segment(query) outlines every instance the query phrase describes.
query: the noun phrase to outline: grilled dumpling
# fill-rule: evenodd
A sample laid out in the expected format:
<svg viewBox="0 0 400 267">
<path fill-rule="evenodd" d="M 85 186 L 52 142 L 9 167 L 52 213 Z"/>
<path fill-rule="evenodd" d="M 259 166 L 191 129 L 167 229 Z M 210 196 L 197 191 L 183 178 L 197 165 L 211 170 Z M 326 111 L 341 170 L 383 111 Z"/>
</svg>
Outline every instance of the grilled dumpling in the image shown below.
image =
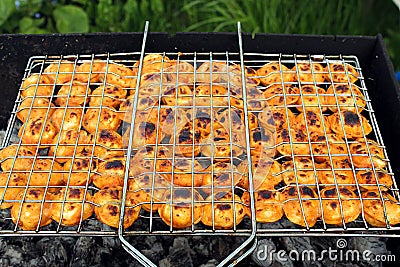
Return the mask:
<svg viewBox="0 0 400 267">
<path fill-rule="evenodd" d="M 271 62 L 258 69 L 257 71 L 257 75 L 260 76 L 261 83 L 266 86 L 268 86 L 274 84 L 280 84 L 283 82 L 282 81 L 286 83 L 293 82 L 295 81 L 295 75 L 294 77 L 295 72 L 288 69 L 285 65 L 281 64 L 278 62 Z"/>
<path fill-rule="evenodd" d="M 48 77 L 58 85 L 63 84 L 72 80 L 72 75 L 75 69 L 75 64 L 69 61 L 63 61 L 55 63 L 51 64 L 44 70 L 42 75 L 46 75 Z"/>
<path fill-rule="evenodd" d="M 211 226 L 215 227 L 215 229 L 231 229 L 238 225 L 243 219 L 246 214 L 245 207 L 241 202 L 241 200 L 239 196 L 235 194 L 234 195 L 230 192 L 228 193 L 219 193 L 209 196 L 205 199 L 206 203 L 203 208 L 204 208 L 204 212 L 201 220 L 204 225 Z M 212 198 L 214 198 L 214 206 L 212 203 Z"/>
<path fill-rule="evenodd" d="M 19 146 L 17 144 L 13 144 L 0 150 L 0 157 L 1 167 L 3 171 L 18 170 L 25 170 L 31 168 L 36 154 L 36 147 L 32 146 L 27 146 L 23 145 Z"/>
<path fill-rule="evenodd" d="M 53 141 L 54 137 L 58 131 L 56 128 L 49 120 L 42 117 L 40 117 L 30 120 L 19 129 L 18 136 L 22 139 L 22 143 L 25 144 L 35 145 L 40 143 L 40 147 L 43 148 L 48 147 Z"/>
<path fill-rule="evenodd" d="M 260 112 L 258 116 L 258 120 L 261 126 L 271 131 L 278 131 L 283 129 L 287 127 L 288 123 L 288 119 L 290 122 L 290 126 L 293 127 L 295 116 L 291 110 L 290 109 L 280 108 L 267 107 L 261 112 Z"/>
<path fill-rule="evenodd" d="M 84 113 L 84 109 L 82 108 L 55 108 L 54 112 L 50 118 L 50 120 L 54 126 L 59 130 L 57 131 L 64 130 L 79 130 L 81 125 L 81 119 Z"/>
<path fill-rule="evenodd" d="M 103 159 L 116 157 L 123 156 L 124 152 L 122 144 L 122 137 L 117 132 L 109 130 L 99 130 L 99 131 L 96 137 L 96 145 L 94 149 L 94 155 L 99 158 Z M 88 143 L 92 144 L 93 140 L 88 140 Z M 94 139 L 94 136 L 90 136 L 90 139 Z"/>
<path fill-rule="evenodd" d="M 327 109 L 325 94 L 326 94 L 325 90 L 319 87 L 312 85 L 302 85 L 300 90 L 302 95 L 300 97 L 296 103 L 296 109 L 300 112 L 304 112 L 310 110 L 311 110 L 317 113 L 325 112 Z"/>
<path fill-rule="evenodd" d="M 29 184 L 31 186 L 59 186 L 64 184 L 63 174 L 63 169 L 62 165 L 57 162 L 50 159 L 35 159 L 34 166 L 31 173 L 29 173 L 31 169 L 30 166 L 27 169 Z M 50 188 L 49 191 L 56 191 L 55 188 Z"/>
<path fill-rule="evenodd" d="M 285 91 L 284 92 L 282 84 L 275 84 L 268 87 L 267 87 L 263 94 L 266 101 L 269 106 L 273 106 L 284 107 L 295 104 L 298 100 L 300 96 L 300 92 L 298 87 L 297 87 L 293 84 L 285 84 L 284 89 L 285 87 Z"/>
<path fill-rule="evenodd" d="M 70 159 L 75 154 L 82 152 L 85 147 L 85 143 L 88 137 L 87 132 L 83 130 L 79 131 L 75 130 L 64 130 L 54 137 L 53 144 L 59 144 L 57 145 L 52 145 L 49 150 L 48 155 L 51 156 L 55 155 L 55 160 L 59 162 L 59 163 L 63 163 Z"/>
<path fill-rule="evenodd" d="M 114 187 L 106 188 L 99 191 L 94 194 L 93 201 L 96 205 L 94 210 L 96 215 L 97 219 L 101 222 L 115 228 L 118 228 L 120 219 L 120 213 L 122 202 L 121 200 L 122 196 L 122 187 L 116 186 Z M 124 216 L 123 227 L 126 228 L 130 227 L 138 218 L 140 213 L 141 207 L 134 202 L 134 197 L 131 192 L 128 191 L 127 193 L 125 205 L 125 212 Z"/>
<path fill-rule="evenodd" d="M 0 209 L 4 209 L 12 207 L 15 202 L 10 202 L 17 200 L 17 197 L 20 192 L 23 192 L 27 183 L 27 177 L 25 173 L 21 172 L 2 172 L 0 175 L 0 198 L 1 204 Z"/>
<path fill-rule="evenodd" d="M 100 113 L 100 108 L 92 108 L 88 109 L 84 115 L 82 125 L 87 131 L 91 133 L 95 133 L 97 129 L 102 130 L 104 129 L 116 131 L 120 127 L 121 121 L 116 110 L 106 107 L 102 107 Z"/>
<path fill-rule="evenodd" d="M 72 158 L 65 162 L 63 167 L 64 173 L 63 180 L 64 178 L 64 183 L 73 186 L 78 186 L 82 185 L 91 184 L 92 179 L 96 172 L 98 167 L 98 160 L 94 157 L 91 158 L 91 153 L 86 151 L 82 151 L 81 153 L 75 155 L 75 157 L 73 160 Z"/>
<path fill-rule="evenodd" d="M 362 170 L 357 172 L 356 177 L 358 182 L 360 186 L 361 187 L 367 190 L 378 190 L 378 186 L 379 187 L 381 191 L 387 191 L 393 184 L 393 180 L 391 175 L 385 172 L 381 171 L 366 170 Z"/>
<path fill-rule="evenodd" d="M 50 211 L 51 213 L 51 205 L 49 196 L 45 194 L 45 188 L 36 188 L 32 187 L 27 189 L 26 194 L 24 199 L 21 199 L 24 197 L 25 191 L 21 191 L 16 198 L 21 201 L 14 204 L 11 210 L 11 217 L 13 222 L 18 225 L 18 227 L 24 230 L 36 230 L 36 229 L 50 224 L 51 222 Z"/>
<path fill-rule="evenodd" d="M 53 104 L 46 98 L 33 98 L 29 97 L 24 99 L 21 103 L 17 112 L 17 117 L 22 123 L 26 123 L 28 119 L 29 120 L 45 116 L 47 112 L 49 117 L 50 117 L 54 111 L 54 104 Z"/>
<path fill-rule="evenodd" d="M 350 144 L 350 151 L 352 155 L 352 159 L 353 163 L 356 167 L 365 168 L 372 168 L 373 166 L 378 169 L 382 169 L 386 167 L 387 163 L 385 157 L 383 147 L 373 140 L 367 139 L 367 144 L 364 138 L 359 138 L 355 142 Z"/>
<path fill-rule="evenodd" d="M 335 62 L 329 63 L 330 64 L 326 67 L 327 77 L 332 81 L 336 83 L 354 83 L 358 80 L 359 74 L 355 68 L 352 65 L 338 61 L 339 62 Z"/>
<path fill-rule="evenodd" d="M 327 117 L 331 130 L 338 135 L 343 137 L 345 136 L 350 139 L 362 137 L 367 135 L 372 132 L 372 127 L 368 121 L 365 117 L 354 112 L 355 111 L 346 110 L 341 113 L 341 117 L 339 113 L 335 113 L 332 115 Z M 343 125 L 342 121 L 343 119 Z"/>
<path fill-rule="evenodd" d="M 353 221 L 358 218 L 361 212 L 361 204 L 359 198 L 355 193 L 350 190 L 346 188 L 339 188 L 339 195 L 336 188 L 328 188 L 321 190 L 322 205 L 324 218 L 323 218 L 327 224 L 342 225 L 344 220 L 344 223 L 348 223 Z M 340 202 L 338 201 L 340 197 Z"/>
<path fill-rule="evenodd" d="M 336 112 L 338 111 L 338 106 L 341 111 L 346 110 L 355 110 L 357 105 L 360 111 L 366 106 L 366 102 L 364 97 L 359 88 L 354 85 L 350 86 L 347 84 L 335 84 L 330 86 L 326 92 L 325 101 L 331 111 Z"/>
<path fill-rule="evenodd" d="M 166 73 L 167 77 L 168 83 L 175 84 L 189 85 L 193 85 L 194 79 L 194 69 L 193 65 L 186 61 L 169 60 L 168 62 L 168 66 L 164 66 L 164 73 Z"/>
<path fill-rule="evenodd" d="M 101 60 L 95 60 L 91 62 L 87 62 L 83 63 L 76 68 L 76 72 L 74 76 L 74 79 L 80 82 L 86 83 L 88 82 L 92 83 L 96 83 L 100 82 L 100 75 L 104 72 L 104 68 L 106 64 L 106 62 Z M 89 79 L 90 76 L 90 81 Z"/>
<path fill-rule="evenodd" d="M 260 190 L 255 192 L 254 193 L 255 209 L 256 221 L 260 223 L 270 223 L 278 221 L 281 219 L 284 213 L 282 207 L 280 196 L 280 192 L 273 190 Z M 250 205 L 250 200 L 249 193 L 245 192 L 242 197 L 243 202 Z M 249 206 L 246 206 L 247 214 L 251 218 L 251 210 Z"/>
<path fill-rule="evenodd" d="M 355 189 L 356 184 L 354 174 L 352 170 L 352 166 L 348 158 L 332 158 L 333 166 L 331 165 L 330 161 L 327 161 L 318 165 L 317 164 L 319 182 L 321 186 L 332 187 L 336 186 L 350 188 L 351 190 Z"/>
<path fill-rule="evenodd" d="M 123 87 L 121 88 L 130 88 L 132 84 L 132 80 L 136 80 L 135 74 L 133 70 L 123 65 L 115 63 L 108 63 L 108 64 L 104 66 L 103 71 L 104 72 L 100 74 L 100 81 L 104 82 L 106 79 L 106 83 L 111 85 Z"/>
<path fill-rule="evenodd" d="M 325 135 L 317 135 L 312 137 L 312 150 L 315 161 L 321 163 L 325 161 L 329 161 L 329 154 L 333 158 L 337 159 L 338 158 L 344 158 L 348 157 L 348 151 L 347 146 L 343 138 L 335 134 L 329 133 Z"/>
<path fill-rule="evenodd" d="M 291 69 L 296 72 L 296 76 L 298 81 L 306 83 L 314 83 L 314 82 L 318 84 L 324 82 L 326 78 L 327 74 L 324 68 L 321 64 L 317 63 L 312 63 L 311 66 L 309 62 L 299 62 Z"/>
<path fill-rule="evenodd" d="M 93 214 L 94 208 L 90 202 L 92 201 L 92 197 L 89 192 L 85 192 L 85 189 L 79 188 L 70 188 L 67 190 L 63 188 L 61 190 L 54 193 L 51 197 L 52 201 L 50 214 L 52 219 L 56 222 L 66 226 L 72 226 L 77 225 L 83 221 L 87 219 Z"/>
<path fill-rule="evenodd" d="M 382 192 L 382 196 L 379 191 L 375 190 L 373 191 L 367 191 L 362 194 L 364 214 L 366 220 L 370 225 L 378 227 L 387 227 L 387 225 L 393 226 L 400 223 L 400 206 L 397 204 L 398 202 L 392 195 L 386 192 Z"/>
<path fill-rule="evenodd" d="M 116 108 L 119 106 L 123 99 L 125 99 L 127 95 L 127 90 L 115 85 L 114 86 L 110 85 L 105 85 L 107 86 L 101 86 L 95 89 L 92 93 L 90 99 L 89 106 L 96 107 L 104 106 L 107 107 Z"/>
<path fill-rule="evenodd" d="M 97 187 L 101 189 L 108 187 L 117 186 L 123 186 L 124 177 L 125 173 L 125 160 L 122 158 L 113 158 L 99 163 L 96 173 L 93 177 L 93 184 Z"/>
<path fill-rule="evenodd" d="M 87 95 L 90 95 L 91 91 L 90 87 L 86 84 L 75 81 L 73 82 L 64 84 L 60 89 L 57 94 L 55 102 L 58 106 L 64 106 L 73 107 L 82 106 L 89 101 L 89 96 Z"/>
<path fill-rule="evenodd" d="M 41 75 L 34 73 L 36 74 L 32 74 L 23 81 L 20 92 L 22 98 L 31 97 L 50 97 L 52 94 L 54 85 L 53 84 L 53 80 L 48 76 L 43 74 Z"/>
<path fill-rule="evenodd" d="M 295 157 L 293 160 L 287 161 L 282 164 L 282 168 L 283 172 L 282 171 L 283 180 L 286 185 L 292 185 L 297 184 L 302 185 L 306 185 L 309 187 L 314 188 L 316 185 L 316 179 L 317 181 L 316 175 L 314 172 L 314 165 L 312 159 L 307 157 Z M 295 171 L 296 168 L 296 173 Z"/>
<path fill-rule="evenodd" d="M 299 225 L 306 227 L 308 224 L 308 227 L 313 227 L 316 223 L 321 214 L 320 204 L 319 203 L 317 194 L 311 189 L 309 187 L 301 186 L 298 188 L 294 186 L 284 188 L 281 194 L 281 200 L 283 207 L 284 212 L 287 218 L 292 222 Z M 298 189 L 300 193 L 299 196 Z"/>
<path fill-rule="evenodd" d="M 306 133 L 300 129 L 295 129 L 291 128 L 290 131 L 287 128 L 277 132 L 276 137 L 277 151 L 278 149 L 279 153 L 285 156 L 292 156 L 292 152 L 295 155 L 301 156 L 301 155 L 305 156 L 310 154 L 310 147 L 308 141 L 308 137 Z"/>
</svg>

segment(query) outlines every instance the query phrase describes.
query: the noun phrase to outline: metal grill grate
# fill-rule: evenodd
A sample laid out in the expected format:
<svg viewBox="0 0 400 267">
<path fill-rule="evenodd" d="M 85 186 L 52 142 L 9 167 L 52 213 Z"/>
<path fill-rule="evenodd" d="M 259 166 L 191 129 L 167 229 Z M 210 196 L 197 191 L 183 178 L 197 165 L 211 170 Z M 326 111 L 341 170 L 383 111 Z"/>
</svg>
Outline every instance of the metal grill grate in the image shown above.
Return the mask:
<svg viewBox="0 0 400 267">
<path fill-rule="evenodd" d="M 2 211 L 3 221 L 0 235 L 118 235 L 126 249 L 144 264 L 152 264 L 125 239 L 128 235 L 218 235 L 243 236 L 248 237 L 222 264 L 230 261 L 247 246 L 253 244 L 239 259 L 245 257 L 254 248 L 256 236 L 312 234 L 342 235 L 376 234 L 380 231 L 398 230 L 396 218 L 399 200 L 398 190 L 364 81 L 362 70 L 356 56 L 334 55 L 302 55 L 243 53 L 239 26 L 239 51 L 235 53 L 191 53 L 145 53 L 146 24 L 142 52 L 91 55 L 37 56 L 30 58 L 8 126 L 0 154 L 3 173 L 0 189 L 0 206 L 13 209 Z M 27 206 L 32 206 L 39 218 L 25 218 Z M 279 219 L 294 221 L 289 228 L 275 225 Z M 372 204 L 383 209 L 375 218 L 370 213 Z M 13 137 L 17 130 L 21 138 Z"/>
</svg>

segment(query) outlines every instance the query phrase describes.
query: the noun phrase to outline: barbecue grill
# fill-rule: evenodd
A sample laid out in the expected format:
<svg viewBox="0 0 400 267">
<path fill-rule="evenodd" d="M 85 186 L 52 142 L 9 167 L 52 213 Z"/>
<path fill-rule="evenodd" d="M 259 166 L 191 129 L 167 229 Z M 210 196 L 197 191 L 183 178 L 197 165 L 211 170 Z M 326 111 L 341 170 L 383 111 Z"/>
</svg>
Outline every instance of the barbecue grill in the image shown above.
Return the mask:
<svg viewBox="0 0 400 267">
<path fill-rule="evenodd" d="M 375 140 L 384 151 L 383 161 L 387 162 L 386 171 L 393 181 L 393 185 L 387 189 L 399 205 L 399 196 L 395 177 L 399 175 L 397 165 L 393 170 L 389 159 L 395 160 L 400 144 L 396 138 L 400 132 L 400 122 L 396 106 L 399 102 L 398 90 L 393 71 L 381 36 L 371 37 L 354 37 L 283 35 L 256 35 L 254 39 L 249 35 L 242 34 L 238 23 L 238 34 L 178 34 L 173 36 L 157 33 L 148 33 L 148 23 L 143 34 L 63 35 L 33 36 L 0 36 L 2 78 L 4 86 L 4 93 L 11 98 L 2 99 L 1 125 L 7 130 L 1 146 L 5 147 L 15 142 L 21 148 L 22 142 L 11 135 L 22 126 L 16 117 L 23 99 L 20 94 L 23 88 L 19 84 L 33 74 L 44 75 L 46 67 L 53 63 L 58 69 L 52 73 L 56 78 L 65 73 L 60 70 L 65 62 L 73 63 L 72 77 L 77 74 L 76 67 L 85 62 L 92 66 L 86 74 L 90 76 L 97 73 L 91 68 L 96 60 L 103 60 L 107 65 L 118 64 L 137 69 L 137 73 L 129 78 L 138 82 L 126 89 L 133 92 L 133 115 L 137 112 L 143 59 L 147 55 L 157 54 L 162 55 L 161 66 L 165 64 L 166 58 L 187 62 L 194 66 L 194 77 L 207 74 L 212 81 L 213 71 L 206 72 L 196 71 L 196 67 L 204 63 L 222 63 L 228 66 L 237 66 L 240 71 L 239 88 L 243 88 L 238 96 L 227 93 L 228 104 L 220 106 L 213 104 L 212 95 L 208 105 L 201 108 L 235 110 L 231 99 L 243 98 L 244 126 L 248 130 L 250 112 L 257 114 L 261 111 L 251 110 L 247 104 L 252 100 L 247 90 L 245 67 L 257 69 L 270 62 L 277 62 L 281 65 L 296 66 L 303 62 L 327 65 L 334 62 L 353 66 L 359 74 L 357 86 L 366 102 L 366 108 L 355 106 L 357 117 L 362 114 L 368 118 L 372 127 L 371 139 Z M 234 223 L 232 229 L 219 229 L 213 219 L 210 227 L 197 225 L 192 218 L 191 227 L 180 229 L 164 225 L 158 213 L 141 213 L 139 218 L 146 227 L 138 229 L 133 226 L 127 229 L 123 227 L 125 210 L 135 208 L 126 203 L 129 182 L 134 179 L 129 173 L 131 162 L 138 150 L 132 143 L 136 116 L 131 116 L 130 122 L 121 127 L 127 134 L 127 146 L 119 151 L 124 154 L 126 170 L 122 188 L 121 210 L 118 229 L 92 229 L 86 221 L 80 220 L 78 225 L 73 227 L 63 226 L 60 220 L 45 227 L 37 226 L 35 230 L 23 230 L 10 222 L 10 217 L 2 218 L 8 225 L 0 230 L 2 236 L 26 235 L 39 236 L 45 235 L 60 236 L 70 235 L 117 236 L 122 241 L 123 247 L 141 263 L 147 265 L 154 264 L 127 241 L 126 237 L 136 235 L 178 235 L 197 236 L 207 235 L 243 237 L 245 241 L 236 248 L 220 264 L 236 263 L 248 256 L 256 246 L 257 236 L 325 235 L 330 236 L 397 236 L 399 227 L 390 225 L 385 214 L 386 227 L 372 227 L 367 223 L 363 213 L 354 223 L 346 224 L 342 214 L 342 224 L 333 226 L 326 223 L 323 216 L 315 226 L 309 226 L 305 218 L 305 227 L 295 225 L 289 229 L 260 227 L 255 218 L 255 208 L 252 161 L 249 130 L 244 131 L 244 146 L 239 146 L 230 140 L 227 145 L 231 148 L 237 146 L 245 152 L 241 158 L 231 154 L 223 159 L 231 163 L 229 171 L 231 182 L 223 185 L 210 185 L 211 196 L 220 191 L 231 194 L 249 192 L 249 203 L 232 199 Z M 154 195 L 157 189 L 183 189 L 170 182 L 167 187 L 158 188 L 154 181 L 148 189 L 151 197 L 147 205 L 174 205 L 174 198 L 156 199 Z M 193 185 L 185 188 L 191 195 L 190 206 L 209 204 L 213 207 L 221 201 L 214 199 L 199 201 L 194 199 L 194 190 L 205 189 Z M 173 151 L 179 148 L 176 135 L 178 128 L 175 114 L 173 136 L 170 143 L 155 144 L 155 150 L 164 145 Z M 237 204 L 244 205 L 250 210 L 251 216 L 242 223 L 237 223 Z M 74 186 L 67 183 L 66 187 L 84 189 L 86 194 L 95 193 L 100 190 L 88 182 L 84 185 Z M 229 68 L 219 74 L 228 77 L 222 85 L 231 90 L 233 76 Z M 234 178 L 235 174 L 249 179 L 248 188 L 237 187 Z M 173 109 L 190 109 L 194 118 L 196 105 L 179 105 L 176 96 Z M 249 163 L 247 169 L 238 171 L 233 167 L 238 159 Z M 319 188 L 324 185 L 316 180 L 317 197 L 311 199 L 317 201 L 322 208 L 322 199 Z M 360 184 L 356 181 L 357 200 L 363 201 Z M 301 184 L 296 177 L 294 186 L 297 190 L 314 184 Z M 181 158 L 173 152 L 169 159 L 173 164 Z M 43 108 L 43 114 L 47 119 L 50 115 L 50 105 Z M 54 85 L 51 101 L 55 100 L 59 85 Z M 360 169 L 351 164 L 349 171 L 355 175 Z M 88 82 L 84 96 L 86 100 L 91 96 Z M 315 174 L 320 170 L 314 161 L 311 169 Z M 355 141 L 345 137 L 347 149 Z M 98 116 L 95 136 L 99 133 L 100 116 Z M 159 102 L 154 108 L 159 115 L 162 106 Z M 72 169 L 60 171 L 70 178 Z M 232 137 L 232 117 L 227 129 Z M 212 152 L 204 161 L 215 161 Z M 102 106 L 89 107 L 84 104 L 83 109 L 97 108 L 108 109 Z M 379 186 L 379 200 L 386 200 Z M 83 198 L 81 204 L 97 204 Z M 296 108 L 284 102 L 283 109 Z M 44 157 L 55 161 L 55 156 L 38 156 L 33 158 Z M 155 164 L 159 158 L 156 153 L 151 159 Z M 368 149 L 368 157 L 372 160 L 375 155 Z M 333 94 L 339 112 L 338 95 Z M 67 107 L 72 95 L 65 95 Z M 213 178 L 216 172 L 212 166 L 209 172 Z M 48 184 L 43 189 L 47 191 L 55 187 Z M 324 82 L 322 86 L 328 87 L 335 82 Z M 161 101 L 161 91 L 153 95 Z M 194 166 L 192 162 L 190 174 L 194 177 Z M 71 203 L 64 197 L 60 204 Z M 164 81 L 159 80 L 160 89 L 165 86 Z M 300 196 L 301 209 L 304 200 L 310 200 Z M 161 74 L 171 71 L 161 67 Z M 94 157 L 94 143 L 89 158 Z M 290 140 L 288 145 L 293 146 L 297 141 Z M 329 151 L 327 157 L 332 161 L 333 155 Z M 287 157 L 281 156 L 278 160 L 288 161 Z M 257 98 L 258 101 L 268 101 L 268 98 Z M 73 147 L 76 152 L 78 144 L 77 139 Z M 363 140 L 368 144 L 363 128 Z M 54 145 L 56 151 L 60 145 L 57 141 Z M 268 147 L 272 151 L 280 144 Z M 294 163 L 294 175 L 299 171 Z M 353 93 L 351 97 L 356 101 L 358 96 Z M 306 145 L 312 147 L 313 143 L 307 140 Z M 192 153 L 189 157 L 194 161 L 196 156 Z M 177 67 L 176 76 L 182 75 Z M 32 105 L 27 110 L 29 115 L 32 111 Z M 372 171 L 376 174 L 376 169 L 372 163 Z M 283 89 L 283 99 L 288 97 Z M 194 104 L 197 94 L 192 94 Z M 213 111 L 208 114 L 213 121 Z M 161 126 L 157 125 L 157 137 Z M 325 125 L 323 130 L 326 137 L 327 130 Z M 64 117 L 68 109 L 57 107 L 64 110 Z M 296 157 L 292 150 L 291 160 Z M 33 165 L 29 172 L 31 177 L 33 171 Z M 106 71 L 106 76 L 115 74 Z M 322 115 L 321 102 L 318 106 Z M 334 186 L 338 191 L 339 187 L 335 182 Z M 104 101 L 104 91 L 100 98 Z M 52 171 L 46 173 L 50 178 Z M 72 160 L 80 157 L 73 155 Z M 304 109 L 304 103 L 298 105 Z M 317 85 L 315 78 L 312 85 Z M 190 144 L 193 148 L 198 144 Z M 299 97 L 304 97 L 300 91 Z"/>
</svg>

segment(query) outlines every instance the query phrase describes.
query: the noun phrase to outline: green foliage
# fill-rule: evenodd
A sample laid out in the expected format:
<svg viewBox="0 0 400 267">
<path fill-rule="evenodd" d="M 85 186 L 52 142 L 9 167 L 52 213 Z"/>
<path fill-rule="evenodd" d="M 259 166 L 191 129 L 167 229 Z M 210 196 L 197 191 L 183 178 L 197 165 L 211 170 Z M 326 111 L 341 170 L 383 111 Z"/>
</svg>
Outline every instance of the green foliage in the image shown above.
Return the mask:
<svg viewBox="0 0 400 267">
<path fill-rule="evenodd" d="M 145 20 L 150 20 L 150 31 L 156 31 L 173 33 L 179 31 L 219 31 L 236 32 L 236 22 L 241 20 L 243 32 L 260 33 L 287 33 L 368 35 L 383 34 L 396 69 L 400 69 L 400 13 L 391 0 L 310 0 L 306 1 L 290 0 L 177 0 L 173 1 L 161 0 L 14 0 L 0 0 L 0 33 L 103 32 L 142 32 Z"/>
</svg>

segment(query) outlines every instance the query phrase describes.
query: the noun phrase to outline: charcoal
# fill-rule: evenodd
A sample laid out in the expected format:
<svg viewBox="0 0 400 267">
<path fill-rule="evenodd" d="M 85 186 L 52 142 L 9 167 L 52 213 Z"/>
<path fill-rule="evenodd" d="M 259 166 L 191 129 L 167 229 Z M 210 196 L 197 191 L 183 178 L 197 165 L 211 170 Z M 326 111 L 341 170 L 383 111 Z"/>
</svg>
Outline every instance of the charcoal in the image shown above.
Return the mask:
<svg viewBox="0 0 400 267">
<path fill-rule="evenodd" d="M 313 246 L 311 245 L 310 238 L 306 237 L 302 237 L 301 236 L 297 237 L 285 237 L 279 238 L 281 244 L 286 252 L 295 251 L 299 252 L 301 256 L 302 251 L 308 251 L 315 250 Z M 300 266 L 308 267 L 311 266 L 323 266 L 319 261 L 309 260 L 308 258 L 304 258 L 306 259 L 301 261 Z"/>
<path fill-rule="evenodd" d="M 251 256 L 251 259 L 259 266 L 267 267 L 272 266 L 273 260 L 270 256 L 270 252 L 273 250 L 276 250 L 276 247 L 272 240 L 268 239 L 262 239 L 258 241 L 257 246 Z"/>
<path fill-rule="evenodd" d="M 182 237 L 178 237 L 174 239 L 173 245 L 174 246 L 170 247 L 168 256 L 159 262 L 159 266 L 166 267 L 172 266 L 177 267 L 181 266 L 183 267 L 187 267 L 194 266 L 193 263 L 191 256 L 192 251 L 189 246 L 189 244 L 187 238 Z"/>
<path fill-rule="evenodd" d="M 64 246 L 60 238 L 50 238 L 46 237 L 37 242 L 36 246 L 43 256 L 45 261 L 48 266 L 63 266 L 67 265 L 68 261 L 68 256 L 67 251 Z"/>
<path fill-rule="evenodd" d="M 367 261 L 363 259 L 362 254 L 362 252 L 368 250 L 372 252 L 372 256 L 368 256 L 371 258 L 375 256 L 373 255 L 387 255 L 388 253 L 387 249 L 386 248 L 386 241 L 384 238 L 370 237 L 353 237 L 348 239 L 348 248 L 351 249 L 359 251 L 361 256 L 360 257 L 359 266 L 371 267 L 376 266 L 382 266 L 382 262 Z"/>
</svg>

